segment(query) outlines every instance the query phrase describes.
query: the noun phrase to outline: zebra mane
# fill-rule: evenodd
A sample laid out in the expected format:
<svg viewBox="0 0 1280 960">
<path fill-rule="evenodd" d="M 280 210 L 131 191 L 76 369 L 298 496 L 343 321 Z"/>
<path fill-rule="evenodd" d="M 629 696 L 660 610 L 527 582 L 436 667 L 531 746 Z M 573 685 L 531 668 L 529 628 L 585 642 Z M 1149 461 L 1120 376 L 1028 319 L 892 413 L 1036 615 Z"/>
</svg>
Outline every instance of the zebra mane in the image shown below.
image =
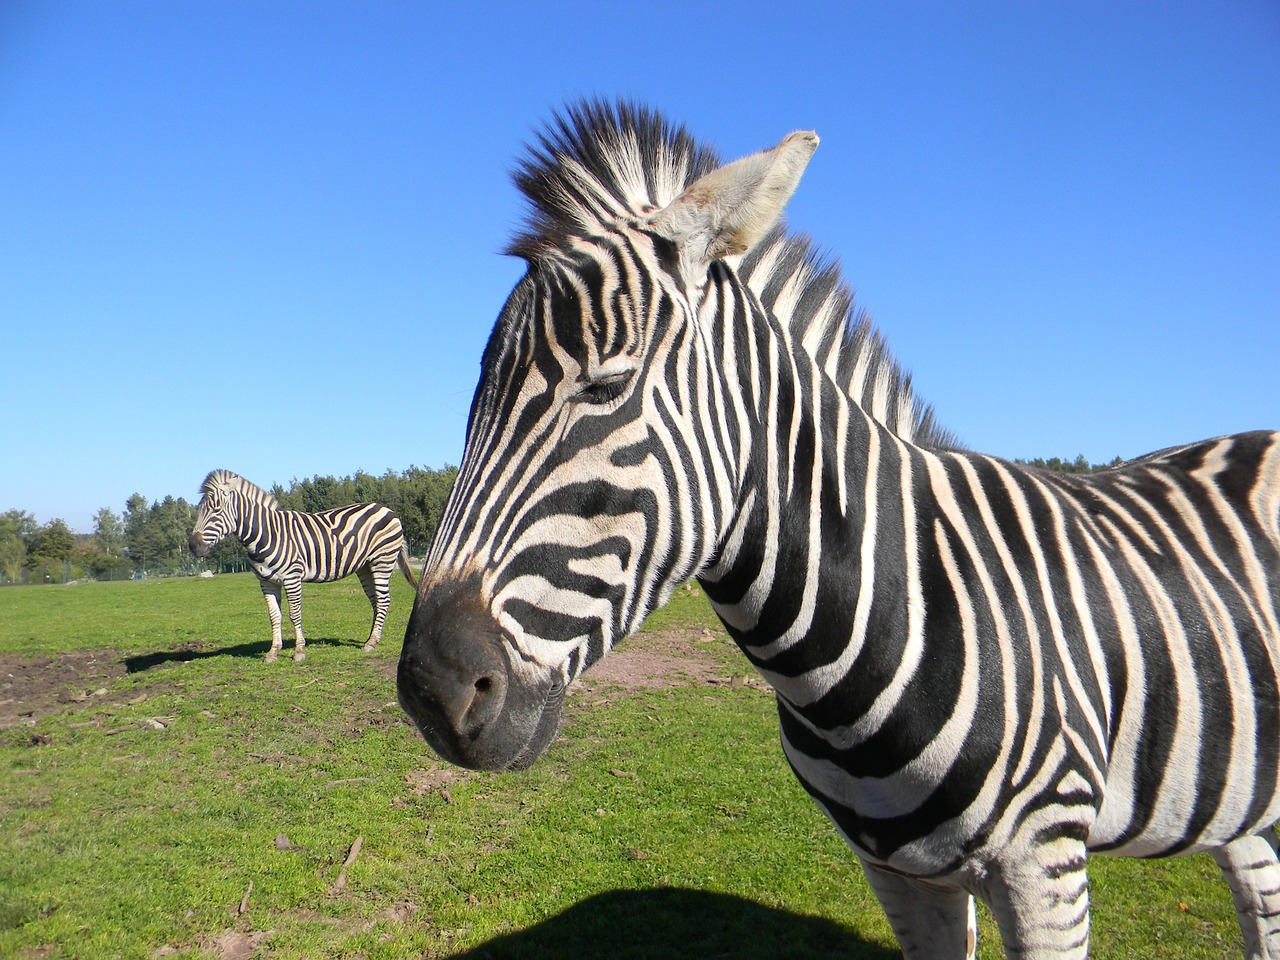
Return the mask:
<svg viewBox="0 0 1280 960">
<path fill-rule="evenodd" d="M 722 165 L 719 157 L 713 149 L 698 144 L 684 128 L 672 126 L 654 111 L 625 101 L 613 105 L 594 100 L 580 103 L 555 116 L 512 175 L 516 185 L 529 202 L 525 221 L 526 231 L 516 236 L 506 251 L 533 261 L 550 251 L 567 246 L 573 239 L 623 219 L 635 218 L 667 206 L 691 182 Z"/>
<path fill-rule="evenodd" d="M 200 493 L 202 498 L 217 490 L 237 492 L 252 501 L 277 510 L 280 506 L 274 495 L 231 471 L 219 469 L 210 472 L 200 486 Z"/>
<path fill-rule="evenodd" d="M 722 165 L 717 151 L 696 141 L 683 127 L 672 125 L 654 110 L 623 101 L 613 105 L 593 99 L 570 107 L 554 117 L 513 173 L 513 180 L 528 202 L 523 231 L 515 236 L 505 252 L 533 261 L 570 245 L 574 239 L 665 207 L 698 178 Z M 915 397 L 910 377 L 893 357 L 883 337 L 863 311 L 855 307 L 853 295 L 834 261 L 820 257 L 807 237 L 789 233 L 781 225 L 742 259 L 738 272 L 772 314 L 790 330 L 793 342 L 810 354 L 864 411 L 906 441 L 937 448 L 958 446 L 956 439 L 936 424 L 932 408 Z"/>
<path fill-rule="evenodd" d="M 777 227 L 748 253 L 737 268 L 740 276 L 760 299 L 765 309 L 787 326 L 792 338 L 865 413 L 907 442 L 935 449 L 958 449 L 960 440 L 936 422 L 933 408 L 915 395 L 910 374 L 895 359 L 884 337 L 866 312 L 856 305 L 852 290 L 842 276 L 838 263 L 821 255 L 806 236 L 788 233 L 782 225 Z"/>
</svg>

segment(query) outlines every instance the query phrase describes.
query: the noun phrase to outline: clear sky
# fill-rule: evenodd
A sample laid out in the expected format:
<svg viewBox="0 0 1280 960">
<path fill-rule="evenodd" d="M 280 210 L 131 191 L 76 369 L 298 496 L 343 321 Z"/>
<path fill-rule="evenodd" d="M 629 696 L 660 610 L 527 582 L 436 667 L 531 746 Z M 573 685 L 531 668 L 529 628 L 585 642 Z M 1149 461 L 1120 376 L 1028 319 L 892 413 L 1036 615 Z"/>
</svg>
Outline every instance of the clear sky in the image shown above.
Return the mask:
<svg viewBox="0 0 1280 960">
<path fill-rule="evenodd" d="M 557 106 L 583 96 L 628 97 L 657 107 L 732 158 L 767 146 L 795 128 L 816 128 L 823 142 L 789 210 L 790 221 L 832 254 L 942 422 L 972 448 L 1009 457 L 1129 457 L 1183 441 L 1280 424 L 1280 6 L 1273 0 L 948 3 L 564 2 L 529 3 L 0 0 L 0 510 L 21 509 L 89 533 L 98 507 L 122 511 L 130 494 L 195 498 L 208 470 L 225 466 L 260 484 L 458 462 L 482 345 L 523 265 L 499 254 L 522 212 L 508 173 L 529 138 Z"/>
</svg>

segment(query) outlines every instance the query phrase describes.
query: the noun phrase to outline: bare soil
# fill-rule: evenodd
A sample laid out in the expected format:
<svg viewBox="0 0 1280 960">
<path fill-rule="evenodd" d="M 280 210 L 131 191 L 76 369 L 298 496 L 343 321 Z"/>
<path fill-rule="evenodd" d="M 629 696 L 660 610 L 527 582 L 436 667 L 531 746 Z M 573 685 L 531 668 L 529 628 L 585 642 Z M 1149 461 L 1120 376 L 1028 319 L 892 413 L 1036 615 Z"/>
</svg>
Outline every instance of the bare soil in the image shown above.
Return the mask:
<svg viewBox="0 0 1280 960">
<path fill-rule="evenodd" d="M 747 675 L 751 668 L 737 651 L 728 649 L 729 642 L 722 633 L 704 630 L 671 630 L 640 633 L 626 640 L 603 660 L 593 666 L 576 685 L 584 695 L 613 687 L 626 691 L 683 686 L 726 684 L 766 689 L 766 685 L 753 673 Z"/>
<path fill-rule="evenodd" d="M 93 698 L 111 681 L 127 673 L 125 662 L 117 651 L 105 650 L 81 651 L 52 656 L 25 657 L 0 653 L 0 731 L 14 726 L 33 725 L 36 718 Z"/>
</svg>

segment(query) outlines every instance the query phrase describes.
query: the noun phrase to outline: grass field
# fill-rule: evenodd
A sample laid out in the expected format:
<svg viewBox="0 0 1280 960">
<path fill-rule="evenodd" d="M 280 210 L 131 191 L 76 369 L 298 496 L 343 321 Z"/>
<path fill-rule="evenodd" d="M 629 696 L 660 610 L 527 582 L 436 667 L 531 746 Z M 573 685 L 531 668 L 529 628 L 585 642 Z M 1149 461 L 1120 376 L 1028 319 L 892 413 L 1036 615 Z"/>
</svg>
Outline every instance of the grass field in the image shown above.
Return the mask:
<svg viewBox="0 0 1280 960">
<path fill-rule="evenodd" d="M 538 764 L 521 774 L 473 774 L 439 764 L 395 703 L 394 670 L 411 602 L 410 587 L 398 576 L 384 641 L 372 655 L 361 652 L 371 613 L 356 580 L 304 589 L 308 660 L 262 663 L 269 635 L 264 603 L 252 576 L 0 589 L 0 958 L 424 958 L 840 958 L 886 960 L 898 956 L 891 933 L 851 855 L 794 780 L 779 751 L 772 698 L 754 682 L 697 591 L 683 591 L 571 695 L 563 736 Z M 1228 893 L 1210 859 L 1200 856 L 1160 863 L 1092 860 L 1093 957 L 1237 958 L 1242 948 Z M 1000 957 L 998 937 L 984 914 L 980 957 Z M 666 686 L 647 674 L 656 667 L 672 673 Z"/>
</svg>

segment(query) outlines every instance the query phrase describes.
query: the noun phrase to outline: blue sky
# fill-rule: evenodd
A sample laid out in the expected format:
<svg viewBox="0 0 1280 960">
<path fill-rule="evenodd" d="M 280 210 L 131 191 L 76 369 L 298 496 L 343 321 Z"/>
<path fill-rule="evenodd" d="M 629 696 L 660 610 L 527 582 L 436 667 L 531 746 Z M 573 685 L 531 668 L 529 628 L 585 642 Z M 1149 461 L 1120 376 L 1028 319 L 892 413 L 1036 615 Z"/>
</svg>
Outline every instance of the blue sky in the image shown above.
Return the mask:
<svg viewBox="0 0 1280 960">
<path fill-rule="evenodd" d="M 1280 7 L 1272 0 L 1182 2 L 834 3 L 283 3 L 0 0 L 0 511 L 19 508 L 89 533 L 98 507 L 121 511 L 129 495 L 195 497 L 208 470 L 226 466 L 265 486 L 311 476 L 458 463 L 482 345 L 522 265 L 498 254 L 522 213 L 508 174 L 525 143 L 556 107 L 583 96 L 623 96 L 654 105 L 732 158 L 767 146 L 794 128 L 816 128 L 823 143 L 789 209 L 789 220 L 832 254 L 942 422 L 973 448 L 1009 457 L 1122 457 L 1222 433 L 1280 425 Z"/>
</svg>

